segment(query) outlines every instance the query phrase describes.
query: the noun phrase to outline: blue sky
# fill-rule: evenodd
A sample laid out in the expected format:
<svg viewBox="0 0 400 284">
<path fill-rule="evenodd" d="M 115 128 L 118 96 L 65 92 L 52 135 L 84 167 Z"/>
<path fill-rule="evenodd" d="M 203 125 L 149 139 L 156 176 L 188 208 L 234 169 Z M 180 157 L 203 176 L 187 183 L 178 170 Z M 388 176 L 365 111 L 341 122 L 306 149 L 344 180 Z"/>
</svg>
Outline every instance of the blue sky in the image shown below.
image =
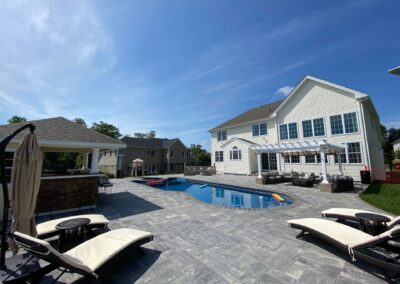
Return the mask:
<svg viewBox="0 0 400 284">
<path fill-rule="evenodd" d="M 15 114 L 35 119 L 59 116 L 69 118 L 82 117 L 89 125 L 100 120 L 116 125 L 123 134 L 156 130 L 158 137 L 180 137 L 186 144 L 197 143 L 209 148 L 209 129 L 252 107 L 280 99 L 306 75 L 311 75 L 367 93 L 372 97 L 384 125 L 400 127 L 400 76 L 388 75 L 387 70 L 400 64 L 400 1 L 355 1 L 204 1 L 14 1 L 2 2 L 0 13 L 0 123 L 5 123 L 8 118 Z"/>
</svg>

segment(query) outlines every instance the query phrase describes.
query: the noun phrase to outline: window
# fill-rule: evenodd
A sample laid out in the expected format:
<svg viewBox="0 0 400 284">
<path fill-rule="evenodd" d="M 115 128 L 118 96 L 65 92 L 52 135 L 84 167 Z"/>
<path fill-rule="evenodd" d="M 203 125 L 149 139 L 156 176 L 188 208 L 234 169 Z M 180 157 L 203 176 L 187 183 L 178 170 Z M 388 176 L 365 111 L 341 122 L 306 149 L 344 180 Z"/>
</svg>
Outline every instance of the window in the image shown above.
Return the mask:
<svg viewBox="0 0 400 284">
<path fill-rule="evenodd" d="M 351 133 L 355 133 L 359 131 L 358 127 L 356 111 L 351 113 L 346 113 L 342 115 L 335 115 L 330 117 L 331 125 L 331 131 L 333 135 L 347 133 L 345 134 Z M 344 130 L 343 128 L 344 125 Z"/>
<path fill-rule="evenodd" d="M 303 132 L 303 136 L 304 138 L 311 137 L 313 136 L 312 125 L 312 124 L 311 120 L 305 120 L 307 121 L 302 121 Z"/>
<path fill-rule="evenodd" d="M 147 152 L 147 156 L 155 156 L 155 151 L 153 150 L 148 150 Z"/>
<path fill-rule="evenodd" d="M 230 159 L 233 160 L 241 160 L 241 150 L 239 150 L 235 145 L 230 152 Z"/>
<path fill-rule="evenodd" d="M 223 151 L 215 151 L 215 161 L 218 162 L 223 162 Z"/>
<path fill-rule="evenodd" d="M 306 155 L 305 158 L 305 163 L 308 164 L 315 164 L 316 162 L 315 156 L 313 155 Z"/>
<path fill-rule="evenodd" d="M 287 124 L 284 124 L 280 125 L 280 138 L 281 140 L 292 139 L 296 139 L 298 138 L 297 127 L 297 123 L 291 123 Z"/>
<path fill-rule="evenodd" d="M 347 149 L 346 153 L 342 153 L 340 154 L 342 163 L 356 164 L 360 164 L 362 163 L 361 146 L 360 142 L 353 142 L 349 143 L 344 143 L 347 144 Z M 335 163 L 338 163 L 338 158 L 336 154 L 335 157 Z"/>
<path fill-rule="evenodd" d="M 7 183 L 10 183 L 12 173 L 13 163 L 14 156 L 14 152 L 5 152 L 5 161 L 6 179 Z M 1 182 L 2 178 L 0 175 L 0 180 Z"/>
<path fill-rule="evenodd" d="M 321 164 L 321 156 L 320 155 L 316 155 L 316 159 L 318 164 Z M 329 164 L 329 159 L 327 155 L 325 153 L 325 163 L 328 164 Z"/>
<path fill-rule="evenodd" d="M 252 126 L 252 132 L 253 136 L 255 136 L 266 135 L 267 133 L 267 124 L 265 123 L 259 123 L 261 124 L 256 124 Z"/>
<path fill-rule="evenodd" d="M 171 149 L 170 153 L 170 157 L 174 157 L 174 153 Z"/>
<path fill-rule="evenodd" d="M 288 139 L 288 134 L 287 125 L 285 124 L 281 125 L 280 126 L 280 138 L 281 140 L 285 140 Z"/>
<path fill-rule="evenodd" d="M 325 135 L 324 124 L 323 118 L 316 118 L 318 119 L 313 119 L 314 135 L 315 136 L 323 136 Z"/>
<path fill-rule="evenodd" d="M 359 141 L 355 143 L 347 143 L 348 147 L 348 159 L 350 164 L 354 164 L 362 163 L 361 153 L 361 149 Z"/>
<path fill-rule="evenodd" d="M 217 133 L 217 141 L 222 141 L 227 140 L 227 135 L 226 131 L 221 131 Z"/>
<path fill-rule="evenodd" d="M 284 162 L 287 164 L 300 164 L 300 156 L 284 156 Z"/>
<path fill-rule="evenodd" d="M 292 139 L 296 139 L 298 138 L 297 127 L 297 123 L 290 123 L 288 124 L 289 130 L 289 138 Z"/>
<path fill-rule="evenodd" d="M 185 158 L 185 151 L 182 151 L 181 156 L 183 158 Z"/>
<path fill-rule="evenodd" d="M 355 112 L 351 113 L 347 113 L 343 115 L 344 119 L 345 131 L 347 133 L 353 133 L 358 132 L 358 130 L 357 117 Z"/>
<path fill-rule="evenodd" d="M 331 131 L 332 135 L 341 134 L 343 134 L 343 128 L 342 119 L 341 115 L 333 115 L 335 116 L 330 116 Z"/>
<path fill-rule="evenodd" d="M 291 156 L 291 163 L 294 164 L 300 164 L 300 156 Z"/>
</svg>

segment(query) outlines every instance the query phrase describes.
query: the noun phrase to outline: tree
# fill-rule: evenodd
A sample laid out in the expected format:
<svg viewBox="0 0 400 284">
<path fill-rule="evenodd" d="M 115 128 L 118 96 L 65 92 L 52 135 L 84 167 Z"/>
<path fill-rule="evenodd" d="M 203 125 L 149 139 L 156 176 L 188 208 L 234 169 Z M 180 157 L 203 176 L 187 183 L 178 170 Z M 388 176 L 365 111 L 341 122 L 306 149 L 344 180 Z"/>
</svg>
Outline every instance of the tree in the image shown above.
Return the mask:
<svg viewBox="0 0 400 284">
<path fill-rule="evenodd" d="M 134 133 L 134 137 L 137 138 L 148 138 L 146 139 L 156 138 L 156 131 L 153 130 L 147 133 L 138 133 L 140 132 Z"/>
<path fill-rule="evenodd" d="M 17 115 L 13 115 L 9 120 L 8 118 L 8 122 L 9 124 L 22 122 L 26 122 L 28 120 L 24 117 L 22 117 Z"/>
<path fill-rule="evenodd" d="M 384 141 L 382 147 L 383 147 L 385 163 L 389 165 L 390 170 L 392 170 L 393 166 L 394 153 L 393 148 L 393 142 L 399 139 L 400 139 L 400 129 L 392 128 L 391 127 L 388 131 L 385 126 L 381 125 L 381 129 L 384 139 Z"/>
<path fill-rule="evenodd" d="M 81 118 L 74 118 L 73 121 L 74 122 L 79 124 L 85 127 L 87 127 L 87 125 L 85 121 Z"/>
<path fill-rule="evenodd" d="M 101 121 L 98 123 L 94 122 L 91 128 L 103 134 L 117 139 L 120 137 L 121 137 L 121 133 L 120 133 L 118 128 L 115 126 L 111 124 L 106 123 L 106 122 Z"/>
<path fill-rule="evenodd" d="M 192 144 L 190 147 L 189 151 L 190 153 L 191 164 L 197 166 L 210 166 L 211 164 L 211 154 L 204 149 L 203 150 L 201 145 Z"/>
</svg>

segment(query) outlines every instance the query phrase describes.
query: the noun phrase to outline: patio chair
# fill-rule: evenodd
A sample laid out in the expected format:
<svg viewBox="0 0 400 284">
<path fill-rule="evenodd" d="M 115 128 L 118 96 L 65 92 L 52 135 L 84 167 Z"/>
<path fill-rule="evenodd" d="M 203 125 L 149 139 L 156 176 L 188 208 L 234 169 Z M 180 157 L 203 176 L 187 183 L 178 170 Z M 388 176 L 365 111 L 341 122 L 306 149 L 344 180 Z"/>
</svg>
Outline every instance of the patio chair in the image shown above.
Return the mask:
<svg viewBox="0 0 400 284">
<path fill-rule="evenodd" d="M 355 216 L 358 213 L 369 213 L 371 214 L 384 216 L 390 219 L 391 221 L 386 224 L 389 227 L 393 227 L 396 225 L 400 224 L 400 216 L 396 217 L 389 215 L 370 211 L 357 209 L 347 208 L 331 208 L 321 212 L 321 213 L 324 218 L 337 218 L 338 223 L 339 222 L 352 221 L 359 222 L 359 218 Z"/>
<path fill-rule="evenodd" d="M 93 238 L 62 254 L 53 248 L 47 241 L 41 240 L 19 232 L 9 233 L 9 236 L 20 246 L 33 255 L 50 263 L 50 265 L 42 268 L 44 274 L 34 273 L 35 280 L 43 276 L 53 270 L 62 267 L 66 269 L 70 272 L 76 273 L 92 279 L 97 279 L 99 273 L 101 273 L 106 264 L 114 263 L 118 258 L 122 256 L 124 251 L 131 249 L 137 249 L 142 245 L 153 240 L 152 233 L 126 228 L 113 230 Z"/>
<path fill-rule="evenodd" d="M 86 227 L 90 229 L 106 228 L 110 222 L 104 215 L 98 214 L 85 214 L 83 215 L 78 215 L 65 217 L 47 221 L 37 224 L 36 228 L 37 230 L 37 237 L 41 239 L 45 239 L 59 234 L 59 230 L 56 229 L 56 225 L 62 222 L 70 219 L 81 218 L 86 218 L 90 219 L 90 223 Z"/>
<path fill-rule="evenodd" d="M 400 227 L 393 228 L 377 236 L 373 236 L 346 225 L 329 220 L 314 218 L 306 218 L 302 219 L 288 220 L 289 227 L 302 231 L 295 237 L 299 238 L 308 234 L 314 235 L 349 253 L 353 261 L 364 261 L 383 269 L 385 278 L 389 279 L 400 275 L 400 264 L 399 253 L 396 253 L 387 246 L 387 241 L 400 237 Z"/>
</svg>

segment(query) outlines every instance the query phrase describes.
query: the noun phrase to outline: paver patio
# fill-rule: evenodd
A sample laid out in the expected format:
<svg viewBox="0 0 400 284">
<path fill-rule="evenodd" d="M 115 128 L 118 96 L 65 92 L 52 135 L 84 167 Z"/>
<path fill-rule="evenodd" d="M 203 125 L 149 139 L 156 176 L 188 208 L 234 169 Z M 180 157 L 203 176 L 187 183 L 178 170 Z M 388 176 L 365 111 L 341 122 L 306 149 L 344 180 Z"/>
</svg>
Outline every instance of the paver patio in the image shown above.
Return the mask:
<svg viewBox="0 0 400 284">
<path fill-rule="evenodd" d="M 116 265 L 114 269 L 101 278 L 106 283 L 160 283 L 342 283 L 379 283 L 384 281 L 374 274 L 381 274 L 380 270 L 366 264 L 353 263 L 347 255 L 328 244 L 311 236 L 302 241 L 295 238 L 298 231 L 288 228 L 286 221 L 293 218 L 308 217 L 320 217 L 321 210 L 333 207 L 343 207 L 360 208 L 378 211 L 358 198 L 357 193 L 322 193 L 316 188 L 301 188 L 283 184 L 271 185 L 256 185 L 254 177 L 222 175 L 208 177 L 196 176 L 189 178 L 209 182 L 223 183 L 268 190 L 284 193 L 294 198 L 296 202 L 291 206 L 271 209 L 249 210 L 224 208 L 203 203 L 184 193 L 159 190 L 132 182 L 132 178 L 113 180 L 114 186 L 113 193 L 104 196 L 95 212 L 103 214 L 111 220 L 110 229 L 127 227 L 150 231 L 155 235 L 155 240 L 144 247 L 145 255 L 130 255 Z M 78 279 L 76 275 L 66 274 L 60 280 L 68 282 Z M 50 276 L 42 282 L 50 281 Z"/>
</svg>

